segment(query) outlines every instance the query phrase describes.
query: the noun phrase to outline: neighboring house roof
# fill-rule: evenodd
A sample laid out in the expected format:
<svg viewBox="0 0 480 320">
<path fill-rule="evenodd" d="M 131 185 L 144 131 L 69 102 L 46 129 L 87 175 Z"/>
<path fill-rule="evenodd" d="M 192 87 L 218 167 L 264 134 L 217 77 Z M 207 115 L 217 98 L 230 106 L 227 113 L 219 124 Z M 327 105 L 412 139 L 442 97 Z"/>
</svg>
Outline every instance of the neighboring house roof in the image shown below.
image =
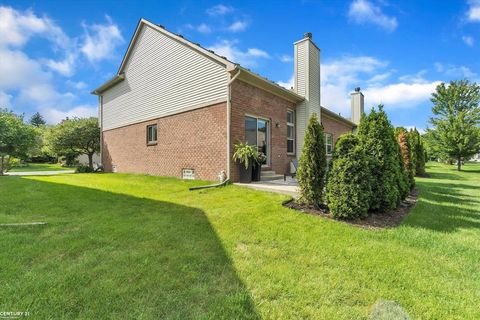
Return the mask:
<svg viewBox="0 0 480 320">
<path fill-rule="evenodd" d="M 321 108 L 322 116 L 325 115 L 329 117 L 342 122 L 352 127 L 357 127 L 357 124 L 356 124 L 348 119 L 322 106 Z"/>
<path fill-rule="evenodd" d="M 161 33 L 177 41 L 206 56 L 224 66 L 228 72 L 233 73 L 240 71 L 239 79 L 243 80 L 253 85 L 261 87 L 263 89 L 293 102 L 299 102 L 305 99 L 296 93 L 281 86 L 276 83 L 265 78 L 247 69 L 242 67 L 238 64 L 231 61 L 224 57 L 217 54 L 212 50 L 207 49 L 201 46 L 200 44 L 189 41 L 182 36 L 169 31 L 162 26 L 153 23 L 147 20 L 142 18 L 139 22 L 122 61 L 116 76 L 106 82 L 99 87 L 92 91 L 92 94 L 98 95 L 110 88 L 124 79 L 124 69 L 138 37 L 140 33 L 141 29 L 144 25 L 148 26 Z"/>
</svg>

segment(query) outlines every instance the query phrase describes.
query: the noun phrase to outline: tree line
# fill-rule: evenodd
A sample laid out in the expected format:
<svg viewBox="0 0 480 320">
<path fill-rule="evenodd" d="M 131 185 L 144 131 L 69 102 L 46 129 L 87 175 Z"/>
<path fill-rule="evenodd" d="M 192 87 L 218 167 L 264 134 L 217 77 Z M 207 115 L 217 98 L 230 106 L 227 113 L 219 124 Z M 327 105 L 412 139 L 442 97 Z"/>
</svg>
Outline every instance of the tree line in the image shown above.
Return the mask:
<svg viewBox="0 0 480 320">
<path fill-rule="evenodd" d="M 47 125 L 45 120 L 38 112 L 33 115 L 29 122 L 24 121 L 24 115 L 20 115 L 6 109 L 0 109 L 0 175 L 2 175 L 13 166 L 18 165 L 20 161 L 55 162 L 62 158 L 67 165 L 71 165 L 80 154 L 87 154 L 89 161 L 89 168 L 93 170 L 93 154 L 100 152 L 100 131 L 97 118 L 75 118 L 62 120 L 58 125 Z"/>
<path fill-rule="evenodd" d="M 327 169 L 323 133 L 323 129 L 315 114 L 311 117 L 306 131 L 303 150 L 300 159 L 297 175 L 301 196 L 300 201 L 318 209 L 326 205 L 333 217 L 349 219 L 364 218 L 373 212 L 385 213 L 395 209 L 408 195 L 415 186 L 415 176 L 425 175 L 425 162 L 433 155 L 428 152 L 438 152 L 439 156 L 446 156 L 457 160 L 458 170 L 460 170 L 462 161 L 480 151 L 480 93 L 478 84 L 463 81 L 451 81 L 449 85 L 440 84 L 432 95 L 432 110 L 433 116 L 430 121 L 433 126 L 423 137 L 415 128 L 408 131 L 403 127 L 394 128 L 382 106 L 372 109 L 368 115 L 363 114 L 356 133 L 346 133 L 336 141 L 331 162 Z"/>
</svg>

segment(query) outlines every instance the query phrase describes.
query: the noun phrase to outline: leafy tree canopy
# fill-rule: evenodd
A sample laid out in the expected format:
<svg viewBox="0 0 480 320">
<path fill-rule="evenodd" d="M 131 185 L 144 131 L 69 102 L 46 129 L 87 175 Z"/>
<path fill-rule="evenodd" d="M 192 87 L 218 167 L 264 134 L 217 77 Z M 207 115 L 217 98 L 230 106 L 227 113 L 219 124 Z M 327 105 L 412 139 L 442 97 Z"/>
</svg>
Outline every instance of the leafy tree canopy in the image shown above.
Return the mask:
<svg viewBox="0 0 480 320">
<path fill-rule="evenodd" d="M 480 151 L 480 87 L 477 83 L 471 83 L 467 80 L 451 81 L 447 86 L 444 82 L 437 86 L 436 90 L 432 95 L 431 100 L 433 104 L 432 111 L 434 116 L 429 120 L 433 127 L 431 133 L 439 152 L 457 160 L 458 170 L 461 170 L 461 165 L 463 160 L 472 156 Z"/>
<path fill-rule="evenodd" d="M 0 174 L 2 176 L 8 166 L 9 161 L 14 157 L 21 158 L 26 157 L 29 151 L 34 148 L 37 141 L 36 136 L 36 131 L 32 126 L 28 125 L 23 122 L 23 117 L 5 109 L 0 109 Z"/>
<path fill-rule="evenodd" d="M 98 124 L 98 119 L 93 117 L 89 118 L 76 118 L 64 120 L 56 126 L 50 128 L 45 137 L 45 142 L 48 150 L 57 155 L 86 154 L 89 158 L 89 166 L 93 168 L 93 162 L 92 158 L 94 154 L 100 151 L 100 130 Z"/>
</svg>

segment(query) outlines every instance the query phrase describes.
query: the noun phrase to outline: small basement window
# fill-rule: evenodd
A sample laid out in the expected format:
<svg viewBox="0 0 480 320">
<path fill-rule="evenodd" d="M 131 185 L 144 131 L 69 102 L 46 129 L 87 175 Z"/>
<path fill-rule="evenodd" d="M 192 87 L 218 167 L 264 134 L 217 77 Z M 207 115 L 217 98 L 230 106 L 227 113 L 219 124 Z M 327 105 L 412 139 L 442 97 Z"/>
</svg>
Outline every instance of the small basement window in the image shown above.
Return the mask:
<svg viewBox="0 0 480 320">
<path fill-rule="evenodd" d="M 333 147 L 333 135 L 329 133 L 325 133 L 325 141 L 326 155 L 332 155 Z"/>
<path fill-rule="evenodd" d="M 156 144 L 157 142 L 157 124 L 153 124 L 155 125 L 148 125 L 147 128 L 147 144 L 149 145 Z"/>
</svg>

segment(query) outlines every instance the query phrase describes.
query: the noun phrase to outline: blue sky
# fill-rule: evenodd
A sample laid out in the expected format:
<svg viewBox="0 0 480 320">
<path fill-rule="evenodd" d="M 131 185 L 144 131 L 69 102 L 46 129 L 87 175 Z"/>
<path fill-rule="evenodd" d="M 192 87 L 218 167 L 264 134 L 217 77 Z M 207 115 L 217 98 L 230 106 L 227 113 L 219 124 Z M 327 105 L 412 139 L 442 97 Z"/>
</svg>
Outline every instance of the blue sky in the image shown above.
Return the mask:
<svg viewBox="0 0 480 320">
<path fill-rule="evenodd" d="M 480 0 L 430 1 L 353 0 L 349 1 L 243 1 L 239 2 L 205 1 L 114 1 L 16 1 L 0 1 L 0 105 L 29 116 L 37 110 L 52 124 L 67 116 L 83 116 L 96 115 L 97 98 L 89 92 L 115 74 L 138 21 L 142 17 L 159 24 L 223 55 L 285 86 L 290 86 L 293 72 L 293 42 L 302 38 L 303 33 L 312 31 L 314 40 L 321 49 L 322 105 L 349 117 L 349 94 L 355 86 L 360 86 L 365 95 L 367 108 L 382 102 L 395 125 L 426 127 L 431 107 L 429 99 L 431 93 L 439 82 L 465 78 L 475 81 L 480 81 Z"/>
</svg>

